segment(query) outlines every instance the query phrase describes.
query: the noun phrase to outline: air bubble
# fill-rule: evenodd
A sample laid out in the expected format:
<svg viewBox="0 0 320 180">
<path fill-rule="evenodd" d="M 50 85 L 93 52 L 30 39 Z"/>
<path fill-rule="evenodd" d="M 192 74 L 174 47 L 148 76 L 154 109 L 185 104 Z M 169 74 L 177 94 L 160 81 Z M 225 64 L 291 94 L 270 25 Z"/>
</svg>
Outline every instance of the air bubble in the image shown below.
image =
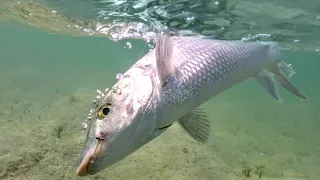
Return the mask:
<svg viewBox="0 0 320 180">
<path fill-rule="evenodd" d="M 124 48 L 132 49 L 130 48 L 132 48 L 132 44 L 130 42 L 126 42 L 126 46 Z"/>
<path fill-rule="evenodd" d="M 119 73 L 116 75 L 116 79 L 118 79 L 118 80 L 122 78 L 123 76 L 123 74 Z"/>
</svg>

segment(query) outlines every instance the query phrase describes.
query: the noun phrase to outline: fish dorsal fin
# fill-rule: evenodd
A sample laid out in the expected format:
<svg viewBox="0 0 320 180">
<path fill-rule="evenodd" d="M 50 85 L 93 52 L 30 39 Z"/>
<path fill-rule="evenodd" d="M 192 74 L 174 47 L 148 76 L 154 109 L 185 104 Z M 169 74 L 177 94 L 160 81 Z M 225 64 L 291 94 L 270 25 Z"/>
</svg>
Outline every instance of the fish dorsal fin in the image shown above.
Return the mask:
<svg viewBox="0 0 320 180">
<path fill-rule="evenodd" d="M 168 35 L 166 35 L 160 34 L 157 39 L 156 44 L 155 50 L 156 62 L 156 67 L 158 74 L 159 79 L 162 87 L 163 86 L 166 84 L 166 83 L 169 77 L 173 75 L 174 71 L 174 67 L 172 59 L 173 53 L 173 42 L 172 38 Z"/>
<path fill-rule="evenodd" d="M 204 143 L 207 141 L 210 135 L 210 122 L 208 117 L 206 113 L 201 110 L 200 108 L 196 108 L 196 109 L 185 115 L 181 118 L 178 121 L 178 122 L 187 133 L 192 137 L 198 141 Z"/>
</svg>

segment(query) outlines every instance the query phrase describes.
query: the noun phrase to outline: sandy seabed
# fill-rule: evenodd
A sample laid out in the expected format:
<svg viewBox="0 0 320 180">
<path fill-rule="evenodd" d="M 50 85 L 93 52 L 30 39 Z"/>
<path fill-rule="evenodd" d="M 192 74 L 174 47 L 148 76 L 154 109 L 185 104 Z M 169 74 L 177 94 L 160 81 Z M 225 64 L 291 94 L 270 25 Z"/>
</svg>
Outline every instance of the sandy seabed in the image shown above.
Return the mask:
<svg viewBox="0 0 320 180">
<path fill-rule="evenodd" d="M 203 105 L 204 110 L 211 113 L 209 115 L 212 120 L 212 130 L 213 136 L 207 145 L 196 142 L 184 132 L 179 125 L 175 124 L 166 132 L 122 161 L 94 176 L 81 178 L 76 176 L 75 171 L 85 139 L 85 132 L 81 132 L 81 124 L 89 107 L 88 103 L 95 94 L 93 89 L 80 89 L 73 93 L 61 96 L 58 91 L 54 101 L 47 103 L 28 99 L 31 95 L 17 88 L 3 93 L 0 99 L 0 179 L 24 179 L 28 180 L 47 179 L 110 179 L 114 180 L 129 179 L 167 179 L 174 180 L 211 179 L 226 180 L 249 179 L 259 179 L 257 174 L 261 171 L 263 179 L 291 180 L 312 179 L 317 179 L 320 175 L 318 168 L 320 164 L 320 143 L 315 136 L 315 132 L 311 131 L 311 121 L 303 121 L 298 118 L 315 118 L 319 110 L 308 104 L 302 103 L 281 107 L 272 100 L 267 100 L 268 96 L 262 96 L 266 101 L 262 106 L 251 106 L 262 101 L 258 99 L 257 101 L 226 100 L 226 96 L 232 96 L 231 91 L 220 97 Z M 251 169 L 250 178 L 245 177 L 242 171 L 246 169 Z M 249 97 L 250 92 L 242 94 Z M 259 166 L 264 166 L 256 172 Z"/>
</svg>

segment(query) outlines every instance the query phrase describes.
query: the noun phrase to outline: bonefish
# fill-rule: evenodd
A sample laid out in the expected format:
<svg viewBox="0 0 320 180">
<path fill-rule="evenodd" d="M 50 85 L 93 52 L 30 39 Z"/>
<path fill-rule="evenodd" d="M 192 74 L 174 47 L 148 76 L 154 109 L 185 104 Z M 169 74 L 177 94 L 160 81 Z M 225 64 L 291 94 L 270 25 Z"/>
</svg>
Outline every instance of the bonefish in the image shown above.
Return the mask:
<svg viewBox="0 0 320 180">
<path fill-rule="evenodd" d="M 291 67 L 281 60 L 279 47 L 276 42 L 260 42 L 226 41 L 205 39 L 196 37 L 176 37 L 162 34 L 157 37 L 155 48 L 140 59 L 126 72 L 122 75 L 112 89 L 103 91 L 98 90 L 99 94 L 94 102 L 95 106 L 91 111 L 91 126 L 88 132 L 86 142 L 77 171 L 79 176 L 96 173 L 126 157 L 164 132 L 176 121 L 196 140 L 205 143 L 210 136 L 210 122 L 205 113 L 198 108 L 202 104 L 211 98 L 241 82 L 254 77 L 270 95 L 279 102 L 283 102 L 277 90 L 277 80 L 286 89 L 297 96 L 306 100 L 307 98 L 300 90 L 293 85 L 282 71 L 281 67 L 293 72 Z"/>
</svg>

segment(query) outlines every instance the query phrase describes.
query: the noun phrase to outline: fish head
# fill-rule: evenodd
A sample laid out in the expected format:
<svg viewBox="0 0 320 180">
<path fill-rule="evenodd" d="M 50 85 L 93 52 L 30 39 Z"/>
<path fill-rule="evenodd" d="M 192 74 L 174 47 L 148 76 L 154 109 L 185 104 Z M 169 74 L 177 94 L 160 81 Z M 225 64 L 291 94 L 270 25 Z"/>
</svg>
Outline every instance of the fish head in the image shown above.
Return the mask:
<svg viewBox="0 0 320 180">
<path fill-rule="evenodd" d="M 149 107 L 153 89 L 152 82 L 150 76 L 144 75 L 142 69 L 137 68 L 129 73 L 124 74 L 107 94 L 101 93 L 102 95 L 96 104 L 96 107 L 93 111 L 92 121 L 89 129 L 79 165 L 77 169 L 77 175 L 82 176 L 94 174 L 114 164 L 130 154 L 143 145 L 140 141 L 143 139 L 148 138 L 148 133 L 141 132 L 141 127 L 146 123 L 141 123 Z M 152 131 L 151 127 L 147 130 Z"/>
</svg>

